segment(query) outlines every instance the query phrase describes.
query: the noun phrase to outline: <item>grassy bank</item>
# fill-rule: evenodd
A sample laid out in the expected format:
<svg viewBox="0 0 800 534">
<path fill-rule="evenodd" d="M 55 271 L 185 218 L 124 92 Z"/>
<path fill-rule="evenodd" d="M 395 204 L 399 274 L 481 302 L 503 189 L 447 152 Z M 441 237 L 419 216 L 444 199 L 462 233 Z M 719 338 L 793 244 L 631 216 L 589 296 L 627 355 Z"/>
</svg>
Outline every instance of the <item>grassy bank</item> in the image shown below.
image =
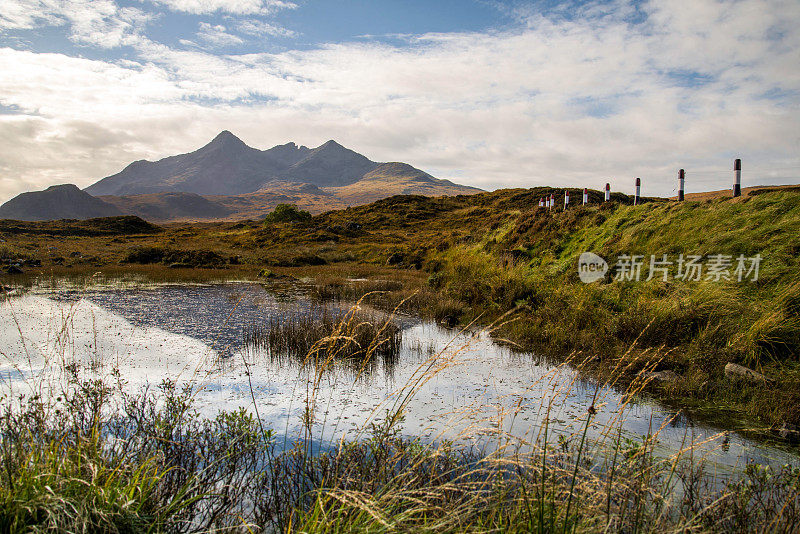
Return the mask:
<svg viewBox="0 0 800 534">
<path fill-rule="evenodd" d="M 519 307 L 519 319 L 502 328 L 501 335 L 523 346 L 550 354 L 577 351 L 593 356 L 593 372 L 603 376 L 623 354 L 634 359 L 625 371 L 632 376 L 643 370 L 675 372 L 655 386 L 662 394 L 699 407 L 711 405 L 714 410 L 753 417 L 765 424 L 800 423 L 800 194 L 776 193 L 741 199 L 696 203 L 576 208 L 564 213 L 524 212 L 497 233 L 488 233 L 474 243 L 453 246 L 433 255 L 431 284 L 449 296 L 459 296 L 473 311 L 489 317 Z M 705 272 L 699 280 L 676 280 L 677 265 L 671 265 L 671 274 L 665 282 L 660 271 L 648 281 L 650 255 L 662 260 L 664 253 L 675 263 L 679 254 L 704 256 L 720 254 L 732 257 L 731 280 L 709 280 Z M 578 280 L 577 257 L 583 251 L 592 251 L 609 260 L 610 270 L 602 280 L 587 285 Z M 623 254 L 644 257 L 640 281 L 614 280 L 614 260 Z M 734 271 L 737 256 L 754 257 L 762 256 L 758 278 L 738 281 Z M 769 380 L 738 380 L 725 376 L 726 363 L 741 364 L 765 374 Z"/>
</svg>

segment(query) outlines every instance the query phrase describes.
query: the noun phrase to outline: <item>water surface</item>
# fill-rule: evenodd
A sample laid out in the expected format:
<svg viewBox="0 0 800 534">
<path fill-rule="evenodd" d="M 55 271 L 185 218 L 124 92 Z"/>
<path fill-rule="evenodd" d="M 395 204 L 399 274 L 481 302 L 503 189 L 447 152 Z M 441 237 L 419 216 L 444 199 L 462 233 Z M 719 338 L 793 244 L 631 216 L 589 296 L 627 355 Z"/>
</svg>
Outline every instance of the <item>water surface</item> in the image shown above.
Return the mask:
<svg viewBox="0 0 800 534">
<path fill-rule="evenodd" d="M 776 465 L 799 462 L 792 452 L 755 442 L 739 434 L 698 422 L 646 398 L 624 405 L 624 393 L 583 378 L 567 365 L 556 366 L 532 354 L 514 352 L 493 342 L 485 332 L 458 332 L 410 317 L 395 317 L 404 330 L 401 354 L 392 361 L 378 361 L 371 372 L 355 376 L 352 367 L 338 366 L 318 375 L 313 367 L 286 359 L 274 359 L 266 350 L 245 346 L 245 334 L 255 324 L 299 310 L 314 310 L 314 305 L 303 296 L 274 294 L 258 284 L 237 283 L 210 285 L 168 285 L 139 288 L 36 291 L 0 303 L 0 383 L 5 391 L 17 394 L 33 390 L 44 395 L 56 395 L 64 385 L 63 369 L 78 364 L 84 375 L 103 376 L 118 386 L 134 390 L 169 379 L 194 385 L 198 407 L 206 414 L 241 407 L 254 411 L 287 442 L 303 434 L 301 418 L 307 404 L 313 408 L 315 417 L 311 438 L 321 446 L 364 436 L 369 423 L 378 423 L 389 413 L 403 406 L 402 434 L 430 441 L 452 440 L 488 451 L 503 447 L 524 450 L 541 437 L 545 419 L 551 439 L 570 438 L 582 430 L 591 403 L 598 409 L 589 433 L 590 440 L 602 441 L 621 419 L 623 436 L 633 440 L 658 433 L 657 449 L 666 455 L 693 442 L 704 442 L 695 452 L 706 457 L 712 469 L 728 473 L 750 462 Z"/>
</svg>

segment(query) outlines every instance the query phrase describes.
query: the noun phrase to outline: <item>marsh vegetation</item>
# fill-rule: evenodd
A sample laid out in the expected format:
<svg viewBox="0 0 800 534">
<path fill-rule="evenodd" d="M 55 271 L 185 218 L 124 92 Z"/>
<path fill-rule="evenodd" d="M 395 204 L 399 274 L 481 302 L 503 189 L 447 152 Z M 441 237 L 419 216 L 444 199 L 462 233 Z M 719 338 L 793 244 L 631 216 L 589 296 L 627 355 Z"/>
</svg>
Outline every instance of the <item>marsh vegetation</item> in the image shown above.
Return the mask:
<svg viewBox="0 0 800 534">
<path fill-rule="evenodd" d="M 254 323 L 245 335 L 246 346 L 266 350 L 272 362 L 279 364 L 288 358 L 301 363 L 323 367 L 346 361 L 358 374 L 374 366 L 375 360 L 380 358 L 386 366 L 391 366 L 398 356 L 402 340 L 402 330 L 387 316 L 382 316 L 375 312 L 365 312 L 357 306 L 347 310 L 327 307 L 311 308 L 301 311 L 294 311 L 281 316 L 271 315 L 265 323 Z"/>
</svg>

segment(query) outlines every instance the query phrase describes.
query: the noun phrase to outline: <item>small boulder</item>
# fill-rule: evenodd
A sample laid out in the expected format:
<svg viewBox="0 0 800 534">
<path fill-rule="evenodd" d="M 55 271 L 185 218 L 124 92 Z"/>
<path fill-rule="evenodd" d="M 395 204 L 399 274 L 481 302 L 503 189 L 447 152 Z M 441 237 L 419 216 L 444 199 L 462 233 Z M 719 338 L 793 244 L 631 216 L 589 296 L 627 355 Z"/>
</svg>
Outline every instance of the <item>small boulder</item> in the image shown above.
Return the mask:
<svg viewBox="0 0 800 534">
<path fill-rule="evenodd" d="M 784 423 L 782 427 L 778 431 L 779 436 L 784 439 L 792 443 L 796 443 L 800 442 L 800 427 L 788 423 Z"/>
<path fill-rule="evenodd" d="M 395 252 L 388 257 L 387 262 L 388 265 L 396 265 L 402 263 L 404 259 L 404 255 L 402 253 L 396 252 Z"/>
<path fill-rule="evenodd" d="M 646 379 L 658 382 L 673 382 L 679 380 L 679 375 L 674 372 L 670 370 L 664 370 L 662 371 L 657 371 L 646 373 L 645 376 Z"/>
<path fill-rule="evenodd" d="M 442 325 L 448 328 L 452 328 L 456 326 L 458 324 L 458 320 L 455 316 L 451 315 L 445 315 L 440 321 L 441 325 Z"/>
<path fill-rule="evenodd" d="M 14 264 L 16 265 L 10 265 L 5 268 L 5 270 L 6 274 L 13 275 L 23 274 L 23 270 L 19 267 L 21 266 Z"/>
<path fill-rule="evenodd" d="M 744 379 L 752 382 L 773 383 L 773 380 L 760 373 L 746 367 L 733 363 L 728 362 L 724 369 L 724 373 L 727 378 L 736 379 Z"/>
<path fill-rule="evenodd" d="M 265 278 L 276 278 L 278 275 L 272 271 L 268 269 L 263 269 L 259 272 L 258 277 Z"/>
</svg>

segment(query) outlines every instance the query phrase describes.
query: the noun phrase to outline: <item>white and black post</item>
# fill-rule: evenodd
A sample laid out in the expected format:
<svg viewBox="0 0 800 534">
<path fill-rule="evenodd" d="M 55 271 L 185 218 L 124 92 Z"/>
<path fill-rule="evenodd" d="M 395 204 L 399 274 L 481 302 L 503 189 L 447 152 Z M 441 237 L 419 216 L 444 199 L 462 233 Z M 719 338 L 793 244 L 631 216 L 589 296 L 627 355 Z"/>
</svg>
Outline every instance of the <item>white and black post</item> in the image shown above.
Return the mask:
<svg viewBox="0 0 800 534">
<path fill-rule="evenodd" d="M 685 173 L 684 169 L 680 169 L 678 174 L 679 180 L 678 201 L 684 201 L 684 197 Z"/>
<path fill-rule="evenodd" d="M 550 196 L 550 207 L 553 208 L 554 208 L 555 204 L 555 196 L 553 192 Z"/>
<path fill-rule="evenodd" d="M 568 208 L 569 202 L 569 191 L 567 190 L 565 190 L 564 203 L 564 208 L 565 210 Z"/>
<path fill-rule="evenodd" d="M 606 183 L 605 190 L 605 194 L 604 201 L 606 202 L 610 201 L 610 183 Z"/>
<path fill-rule="evenodd" d="M 733 197 L 739 197 L 741 194 L 741 159 L 736 158 L 734 164 L 734 176 L 733 193 Z"/>
<path fill-rule="evenodd" d="M 640 194 L 641 180 L 637 176 L 635 184 L 635 188 L 634 205 L 638 205 L 640 202 Z"/>
<path fill-rule="evenodd" d="M 589 204 L 588 203 L 588 188 L 584 188 L 583 192 L 583 196 L 582 201 L 583 205 Z"/>
</svg>

